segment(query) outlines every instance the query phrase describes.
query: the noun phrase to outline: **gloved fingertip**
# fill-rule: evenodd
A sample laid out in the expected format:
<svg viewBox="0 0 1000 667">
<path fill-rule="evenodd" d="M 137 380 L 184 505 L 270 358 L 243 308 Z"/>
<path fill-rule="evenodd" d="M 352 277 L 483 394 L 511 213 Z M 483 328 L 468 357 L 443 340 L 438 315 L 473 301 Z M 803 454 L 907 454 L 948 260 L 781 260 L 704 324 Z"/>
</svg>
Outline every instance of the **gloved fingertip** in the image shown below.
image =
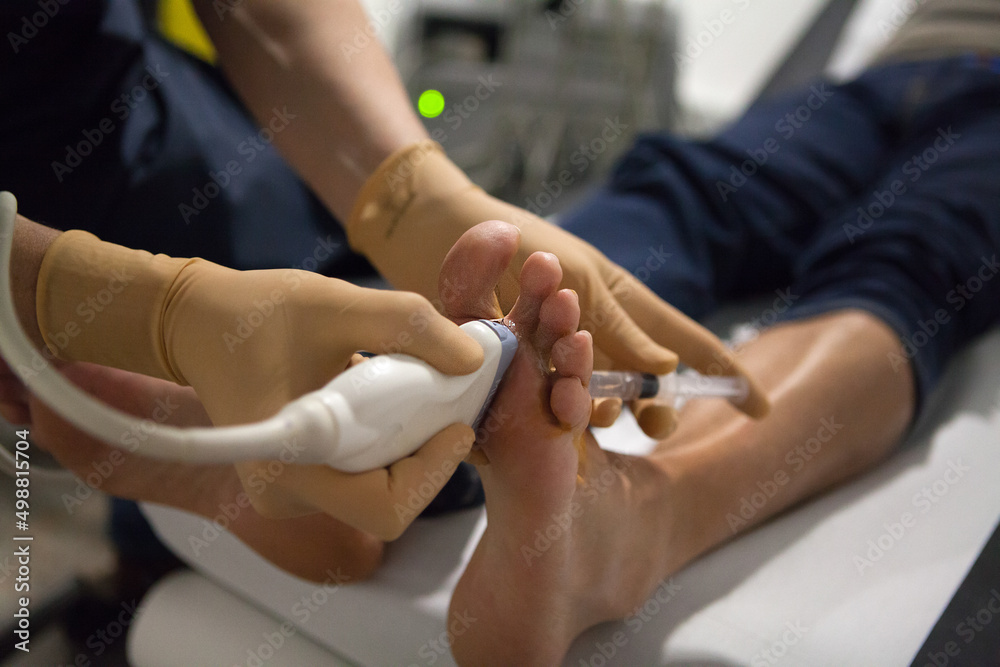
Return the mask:
<svg viewBox="0 0 1000 667">
<path fill-rule="evenodd" d="M 770 411 L 770 402 L 763 390 L 751 381 L 749 391 L 746 400 L 737 407 L 747 415 L 755 419 L 760 419 L 767 416 Z"/>
<path fill-rule="evenodd" d="M 679 362 L 678 355 L 671 350 L 657 343 L 651 338 L 635 322 L 630 322 L 628 327 L 624 331 L 620 341 L 621 351 L 615 355 L 618 362 L 624 367 L 658 375 L 664 375 L 675 370 Z"/>
<path fill-rule="evenodd" d="M 461 339 L 457 340 L 439 355 L 437 363 L 431 362 L 442 372 L 452 375 L 463 375 L 474 372 L 482 366 L 485 357 L 483 348 L 474 340 L 462 331 Z"/>
<path fill-rule="evenodd" d="M 472 340 L 471 345 L 467 345 L 461 360 L 461 371 L 463 374 L 473 372 L 480 368 L 484 362 L 485 356 L 484 349 Z"/>
<path fill-rule="evenodd" d="M 637 410 L 636 419 L 643 432 L 648 436 L 655 439 L 664 439 L 670 436 L 676 429 L 678 423 L 676 410 L 670 406 L 652 402 L 633 409 Z"/>
<path fill-rule="evenodd" d="M 460 451 L 463 452 L 463 456 L 469 452 L 475 444 L 476 434 L 474 429 L 466 424 L 462 423 L 456 423 L 451 426 L 456 430 L 455 436 L 456 448 L 456 452 Z"/>
<path fill-rule="evenodd" d="M 594 399 L 593 404 L 590 421 L 590 425 L 594 427 L 604 428 L 612 426 L 621 413 L 623 405 L 622 400 L 617 398 L 603 398 L 599 399 Z"/>
<path fill-rule="evenodd" d="M 468 425 L 460 422 L 456 422 L 446 427 L 437 433 L 428 443 L 434 442 L 438 448 L 448 450 L 453 453 L 455 458 L 460 459 L 464 457 L 472 447 L 475 441 L 475 431 Z"/>
<path fill-rule="evenodd" d="M 489 458 L 482 449 L 476 449 L 471 451 L 470 451 L 464 460 L 469 463 L 475 466 L 485 466 L 490 464 Z"/>
<path fill-rule="evenodd" d="M 654 347 L 655 352 L 650 355 L 650 368 L 646 371 L 657 375 L 663 375 L 672 372 L 677 368 L 679 361 L 677 354 L 659 346 Z"/>
</svg>

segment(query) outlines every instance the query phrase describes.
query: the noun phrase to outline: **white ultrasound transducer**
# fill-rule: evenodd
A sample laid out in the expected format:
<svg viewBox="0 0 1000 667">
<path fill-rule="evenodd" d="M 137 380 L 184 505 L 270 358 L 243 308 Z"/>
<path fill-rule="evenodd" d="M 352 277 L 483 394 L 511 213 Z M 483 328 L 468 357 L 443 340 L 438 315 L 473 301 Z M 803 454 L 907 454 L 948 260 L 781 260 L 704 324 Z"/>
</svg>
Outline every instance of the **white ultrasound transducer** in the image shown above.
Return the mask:
<svg viewBox="0 0 1000 667">
<path fill-rule="evenodd" d="M 179 428 L 133 417 L 93 398 L 70 383 L 36 350 L 23 330 L 14 308 L 9 272 L 17 200 L 9 193 L 0 191 L 0 254 L 7 268 L 0 270 L 0 351 L 29 389 L 67 421 L 95 438 L 143 456 L 196 463 L 224 463 L 278 458 L 293 441 L 301 451 L 297 463 L 327 465 L 346 472 L 359 472 L 384 467 L 413 453 L 436 433 L 453 423 L 463 423 L 476 428 L 483 418 L 518 348 L 517 338 L 505 324 L 490 320 L 474 320 L 460 327 L 482 347 L 485 358 L 478 370 L 466 375 L 447 376 L 421 360 L 405 354 L 380 355 L 349 368 L 320 389 L 293 400 L 268 420 L 240 426 Z M 661 376 L 621 371 L 595 371 L 589 379 L 591 397 L 615 397 L 627 400 L 651 397 L 676 406 L 690 398 L 724 398 L 738 405 L 745 401 L 749 390 L 744 377 L 705 377 L 689 371 Z"/>
<path fill-rule="evenodd" d="M 0 352 L 27 387 L 63 418 L 92 437 L 143 456 L 196 463 L 216 463 L 276 459 L 293 440 L 303 451 L 295 462 L 305 464 L 324 464 L 349 473 L 384 467 L 413 453 L 435 434 L 452 423 L 464 423 L 475 428 L 482 419 L 516 351 L 518 342 L 512 331 L 502 323 L 485 320 L 470 321 L 460 328 L 482 346 L 484 359 L 479 369 L 467 375 L 446 375 L 420 359 L 404 354 L 380 355 L 356 365 L 338 375 L 324 387 L 292 401 L 272 417 L 256 423 L 236 426 L 180 428 L 133 417 L 92 397 L 69 382 L 35 349 L 24 331 L 14 309 L 9 271 L 17 202 L 11 194 L 3 191 L 0 195 L 0 256 L 4 261 L 0 276 Z"/>
</svg>

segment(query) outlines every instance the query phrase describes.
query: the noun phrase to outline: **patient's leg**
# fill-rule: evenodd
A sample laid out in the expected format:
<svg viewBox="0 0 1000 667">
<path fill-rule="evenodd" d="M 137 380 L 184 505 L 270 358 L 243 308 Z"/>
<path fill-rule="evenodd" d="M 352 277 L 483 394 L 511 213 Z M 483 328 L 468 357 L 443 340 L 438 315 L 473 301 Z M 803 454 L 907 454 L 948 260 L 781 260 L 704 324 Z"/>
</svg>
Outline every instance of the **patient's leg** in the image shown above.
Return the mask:
<svg viewBox="0 0 1000 667">
<path fill-rule="evenodd" d="M 723 401 L 690 402 L 681 413 L 677 431 L 649 457 L 667 475 L 674 493 L 673 506 L 679 517 L 674 537 L 676 546 L 666 569 L 671 571 L 724 541 L 811 496 L 872 467 L 892 451 L 912 420 L 915 401 L 914 379 L 909 365 L 894 370 L 888 354 L 902 354 L 899 338 L 885 323 L 863 310 L 842 310 L 775 326 L 737 352 L 741 360 L 768 391 L 773 409 L 767 418 L 756 423 Z M 749 520 L 740 513 L 741 501 L 760 490 L 760 484 L 777 491 Z"/>
<path fill-rule="evenodd" d="M 857 311 L 844 311 L 774 327 L 746 346 L 739 357 L 769 390 L 774 409 L 766 420 L 754 423 L 723 401 L 706 401 L 683 410 L 680 429 L 647 458 L 625 457 L 601 451 L 586 434 L 586 460 L 578 480 L 577 438 L 587 399 L 564 378 L 552 391 L 536 360 L 545 356 L 552 339 L 565 336 L 553 349 L 558 376 L 588 378 L 591 353 L 580 336 L 568 336 L 576 317 L 575 303 L 555 290 L 559 268 L 546 257 L 526 265 L 521 287 L 531 305 L 511 314 L 524 342 L 494 407 L 512 419 L 482 445 L 491 463 L 481 468 L 490 523 L 451 600 L 453 653 L 462 664 L 557 664 L 574 638 L 589 625 L 629 614 L 662 579 L 705 551 L 799 501 L 873 465 L 897 443 L 912 415 L 913 381 L 908 369 L 893 372 L 886 355 L 899 349 L 898 338 L 876 318 Z M 464 292 L 445 304 L 454 314 L 490 316 L 488 299 L 483 298 L 493 266 L 481 258 L 478 275 L 467 277 Z M 741 500 L 781 470 L 789 479 L 746 525 L 733 525 Z M 453 252 L 487 255 L 490 244 L 506 254 L 504 235 L 469 233 Z M 827 443 L 798 469 L 788 454 L 819 434 Z M 553 424 L 553 414 L 571 427 Z"/>
</svg>

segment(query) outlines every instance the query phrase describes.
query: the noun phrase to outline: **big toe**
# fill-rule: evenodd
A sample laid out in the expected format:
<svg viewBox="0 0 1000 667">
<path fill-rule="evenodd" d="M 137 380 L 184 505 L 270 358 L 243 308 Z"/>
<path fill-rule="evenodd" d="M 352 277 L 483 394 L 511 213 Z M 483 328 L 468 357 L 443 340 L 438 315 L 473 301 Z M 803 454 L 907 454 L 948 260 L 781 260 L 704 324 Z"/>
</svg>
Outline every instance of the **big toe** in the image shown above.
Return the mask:
<svg viewBox="0 0 1000 667">
<path fill-rule="evenodd" d="M 504 222 L 494 220 L 481 223 L 465 232 L 450 250 L 443 262 L 439 277 L 439 293 L 446 315 L 452 319 L 463 320 L 484 318 L 494 319 L 503 316 L 494 290 L 502 280 L 512 280 L 504 273 L 517 251 L 520 241 L 520 232 L 516 227 Z"/>
</svg>

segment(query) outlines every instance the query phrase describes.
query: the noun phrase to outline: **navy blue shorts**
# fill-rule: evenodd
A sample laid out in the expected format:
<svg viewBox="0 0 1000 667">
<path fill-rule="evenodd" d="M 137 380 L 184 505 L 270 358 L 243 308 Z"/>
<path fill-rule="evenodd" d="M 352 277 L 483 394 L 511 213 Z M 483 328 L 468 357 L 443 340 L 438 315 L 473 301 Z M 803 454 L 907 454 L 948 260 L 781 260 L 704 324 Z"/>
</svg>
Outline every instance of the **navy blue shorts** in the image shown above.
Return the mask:
<svg viewBox="0 0 1000 667">
<path fill-rule="evenodd" d="M 885 321 L 900 336 L 904 349 L 886 361 L 895 367 L 912 362 L 921 398 L 933 388 L 949 358 L 968 341 L 1000 321 L 1000 282 L 997 255 L 1000 250 L 1000 73 L 997 62 L 971 58 L 892 64 L 868 71 L 855 80 L 838 86 L 824 80 L 756 104 L 740 119 L 709 141 L 690 141 L 664 134 L 642 136 L 618 164 L 607 186 L 561 219 L 565 228 L 591 242 L 667 300 L 694 318 L 703 318 L 722 304 L 774 292 L 776 308 L 763 319 L 766 324 L 850 308 L 864 309 Z"/>
</svg>

